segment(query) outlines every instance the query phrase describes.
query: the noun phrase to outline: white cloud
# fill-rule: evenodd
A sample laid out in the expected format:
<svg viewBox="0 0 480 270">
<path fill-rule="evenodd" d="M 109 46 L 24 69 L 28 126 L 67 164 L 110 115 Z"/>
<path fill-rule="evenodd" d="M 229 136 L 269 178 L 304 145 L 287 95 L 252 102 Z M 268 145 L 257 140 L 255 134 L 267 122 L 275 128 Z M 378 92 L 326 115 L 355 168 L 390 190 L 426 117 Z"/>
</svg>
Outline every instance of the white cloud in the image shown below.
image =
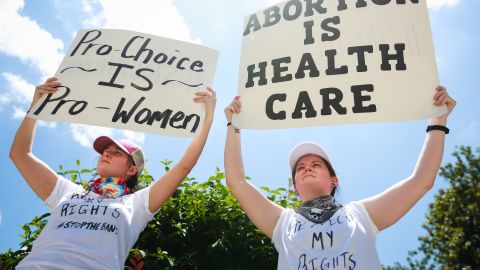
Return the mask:
<svg viewBox="0 0 480 270">
<path fill-rule="evenodd" d="M 23 9 L 24 4 L 24 0 L 4 0 L 0 2 L 0 52 L 11 56 L 19 58 L 24 62 L 31 65 L 39 70 L 44 77 L 54 73 L 63 56 L 63 44 L 61 40 L 55 38 L 47 31 L 39 26 L 37 22 L 26 16 L 23 16 L 18 13 Z"/>
<path fill-rule="evenodd" d="M 84 20 L 84 27 L 89 28 L 103 28 L 124 29 L 142 32 L 176 39 L 190 42 L 201 43 L 201 40 L 192 38 L 190 29 L 182 16 L 171 0 L 165 0 L 161 1 L 153 0 L 140 0 L 136 1 L 122 0 L 82 0 L 82 8 L 88 18 Z M 117 138 L 125 138 L 139 144 L 143 144 L 145 138 L 144 134 L 131 131 L 113 129 L 94 126 L 90 126 L 75 124 L 71 124 L 71 130 L 74 140 L 86 147 L 90 147 L 94 139 L 101 135 L 111 136 Z"/>
<path fill-rule="evenodd" d="M 83 10 L 85 13 L 88 13 L 93 11 L 91 4 L 86 0 L 82 0 L 82 4 Z"/>
<path fill-rule="evenodd" d="M 20 76 L 12 73 L 5 72 L 1 74 L 7 81 L 7 88 L 0 96 L 0 110 L 2 110 L 4 105 L 10 105 L 12 113 L 12 119 L 21 119 L 25 117 L 27 110 L 31 102 L 33 95 L 35 86 L 29 83 Z M 57 126 L 55 122 L 38 121 L 39 126 L 53 128 Z"/>
<path fill-rule="evenodd" d="M 200 40 L 194 40 L 191 36 L 191 31 L 183 18 L 171 0 L 160 1 L 150 0 L 129 1 L 125 0 L 81 0 L 81 6 L 83 20 L 84 27 L 118 28 L 144 32 L 181 40 L 200 43 Z M 0 0 L 0 53 L 6 54 L 15 57 L 39 70 L 44 79 L 49 75 L 54 73 L 63 57 L 63 44 L 61 40 L 55 38 L 46 30 L 40 27 L 38 23 L 30 18 L 20 14 L 25 4 L 23 0 Z M 1 75 L 7 80 L 8 88 L 0 94 L 0 111 L 7 105 L 11 106 L 12 117 L 16 119 L 24 117 L 26 109 L 31 101 L 35 86 L 29 83 L 20 76 L 12 73 L 5 72 Z M 100 135 L 107 135 L 126 138 L 140 144 L 146 139 L 144 134 L 128 131 L 116 130 L 102 127 L 71 124 L 70 129 L 74 140 L 83 146 L 90 147 L 93 140 Z M 39 126 L 56 127 L 56 123 L 39 121 Z"/>
<path fill-rule="evenodd" d="M 460 2 L 460 0 L 427 0 L 427 4 L 428 8 L 430 8 L 434 10 L 437 10 L 443 7 L 452 7 L 458 5 Z"/>
<path fill-rule="evenodd" d="M 143 144 L 143 143 L 145 139 L 145 134 L 143 133 L 139 133 L 132 131 L 124 130 L 120 133 L 122 133 L 123 138 L 138 144 Z"/>
<path fill-rule="evenodd" d="M 12 115 L 13 119 L 20 119 L 24 118 L 26 114 L 26 110 L 23 108 L 17 107 L 19 106 L 14 106 L 13 110 L 13 114 Z"/>
<path fill-rule="evenodd" d="M 51 128 L 55 128 L 57 127 L 57 123 L 55 122 L 47 122 L 40 120 L 38 122 L 39 127 L 40 126 Z"/>
<path fill-rule="evenodd" d="M 20 76 L 16 74 L 5 72 L 1 74 L 8 83 L 3 87 L 7 88 L 0 94 L 0 111 L 6 106 L 13 106 L 12 118 L 15 119 L 25 116 L 25 112 L 29 105 L 32 99 L 34 91 L 34 85 L 32 85 L 26 81 Z"/>
<path fill-rule="evenodd" d="M 7 81 L 8 84 L 6 93 L 7 97 L 6 96 L 8 102 L 14 102 L 24 104 L 28 104 L 31 102 L 33 95 L 35 86 L 29 83 L 25 80 L 19 75 L 7 72 L 3 72 L 2 75 Z"/>
<path fill-rule="evenodd" d="M 462 1 L 460 0 L 427 0 L 427 4 L 428 8 L 430 8 L 434 10 L 437 10 L 443 7 L 452 7 L 457 5 Z M 275 5 L 281 2 L 284 2 L 284 0 L 265 0 L 265 7 Z"/>
<path fill-rule="evenodd" d="M 194 40 L 191 36 L 191 32 L 183 17 L 171 0 L 165 0 L 161 1 L 153 0 L 139 0 L 135 1 L 125 0 L 84 0 L 84 7 L 88 6 L 91 11 L 93 5 L 100 6 L 100 13 L 94 14 L 84 22 L 85 27 L 94 27 L 124 29 L 142 32 L 166 37 L 190 42 L 201 43 L 199 39 Z"/>
<path fill-rule="evenodd" d="M 0 210 L 0 226 L 2 223 L 2 214 Z"/>
<path fill-rule="evenodd" d="M 134 131 L 118 130 L 104 127 L 92 126 L 77 124 L 70 124 L 71 130 L 74 140 L 84 147 L 90 148 L 92 144 L 94 139 L 98 137 L 103 135 L 110 136 L 114 138 L 124 138 L 129 140 L 138 144 L 143 144 L 146 136 L 142 133 L 132 132 Z"/>
<path fill-rule="evenodd" d="M 91 126 L 79 124 L 71 124 L 70 126 L 73 138 L 76 142 L 80 143 L 81 146 L 87 147 L 91 147 L 93 140 L 97 137 L 102 135 L 111 136 L 112 136 L 113 130 L 110 128 L 94 126 Z"/>
</svg>

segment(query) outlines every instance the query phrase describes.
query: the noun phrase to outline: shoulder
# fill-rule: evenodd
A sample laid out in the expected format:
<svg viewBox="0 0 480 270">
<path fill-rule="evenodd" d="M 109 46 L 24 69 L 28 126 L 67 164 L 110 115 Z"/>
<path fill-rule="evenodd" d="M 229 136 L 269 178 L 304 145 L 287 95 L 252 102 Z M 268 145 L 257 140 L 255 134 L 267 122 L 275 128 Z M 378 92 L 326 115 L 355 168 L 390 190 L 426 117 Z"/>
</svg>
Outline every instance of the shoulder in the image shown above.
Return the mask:
<svg viewBox="0 0 480 270">
<path fill-rule="evenodd" d="M 79 193 L 85 191 L 82 185 L 77 184 L 66 178 L 60 175 L 57 175 L 57 180 L 55 184 L 54 188 L 48 197 L 43 201 L 51 208 L 56 207 L 60 202 L 64 200 L 71 195 L 75 193 Z"/>
<path fill-rule="evenodd" d="M 365 206 L 361 202 L 357 201 L 352 201 L 344 206 L 344 209 L 347 215 L 353 218 L 374 233 L 378 233 L 378 229 L 374 223 L 373 222 Z"/>
</svg>

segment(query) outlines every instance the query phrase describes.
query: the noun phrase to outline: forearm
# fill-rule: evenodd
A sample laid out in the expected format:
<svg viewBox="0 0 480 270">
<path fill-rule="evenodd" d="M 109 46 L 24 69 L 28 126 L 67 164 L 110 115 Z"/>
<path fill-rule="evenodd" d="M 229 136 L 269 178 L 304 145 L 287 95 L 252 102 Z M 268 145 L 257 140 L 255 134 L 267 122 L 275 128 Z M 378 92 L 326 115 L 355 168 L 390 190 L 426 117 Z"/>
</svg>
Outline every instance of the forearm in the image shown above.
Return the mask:
<svg viewBox="0 0 480 270">
<path fill-rule="evenodd" d="M 182 159 L 158 181 L 155 182 L 150 191 L 149 198 L 149 208 L 150 212 L 154 212 L 160 208 L 170 197 L 180 185 L 196 163 L 197 162 L 206 142 L 211 125 L 213 120 L 213 116 L 206 115 L 203 127 L 198 136 L 192 140 Z"/>
<path fill-rule="evenodd" d="M 241 147 L 241 137 L 240 133 L 236 131 L 237 130 L 231 125 L 227 127 L 227 135 L 225 147 L 224 159 L 224 163 L 226 174 L 227 183 L 231 188 L 237 183 L 244 181 L 245 177 L 243 160 L 242 156 Z"/>
<path fill-rule="evenodd" d="M 11 147 L 10 154 L 10 158 L 13 160 L 18 157 L 23 155 L 27 155 L 32 152 L 32 148 L 36 127 L 37 120 L 29 117 L 25 117 L 20 126 L 15 136 Z"/>
<path fill-rule="evenodd" d="M 185 153 L 182 158 L 177 165 L 182 167 L 186 172 L 187 175 L 193 167 L 194 167 L 198 160 L 203 150 L 206 143 L 213 120 L 213 115 L 206 114 L 203 126 L 198 136 L 193 138 Z"/>
<path fill-rule="evenodd" d="M 444 150 L 445 138 L 445 132 L 437 130 L 430 130 L 426 135 L 425 141 L 414 170 L 410 179 L 420 186 L 429 189 L 433 186 L 437 173 L 440 167 L 443 155 Z M 430 121 L 430 125 L 446 125 L 446 119 L 442 118 L 435 118 Z"/>
</svg>

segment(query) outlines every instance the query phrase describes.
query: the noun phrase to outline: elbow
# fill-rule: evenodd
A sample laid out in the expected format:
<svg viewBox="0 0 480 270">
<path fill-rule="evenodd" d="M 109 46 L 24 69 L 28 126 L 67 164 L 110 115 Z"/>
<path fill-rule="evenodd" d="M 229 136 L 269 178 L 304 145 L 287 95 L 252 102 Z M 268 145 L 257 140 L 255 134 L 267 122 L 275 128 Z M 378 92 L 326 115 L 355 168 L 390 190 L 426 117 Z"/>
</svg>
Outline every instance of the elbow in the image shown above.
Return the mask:
<svg viewBox="0 0 480 270">
<path fill-rule="evenodd" d="M 431 176 L 426 176 L 415 178 L 419 180 L 421 179 L 421 181 L 415 181 L 416 184 L 415 185 L 423 192 L 421 193 L 425 193 L 432 189 L 434 185 L 435 179 L 435 175 Z"/>
<path fill-rule="evenodd" d="M 180 168 L 182 176 L 183 174 L 186 178 L 187 177 L 189 173 L 190 173 L 193 168 L 193 167 L 195 164 L 192 166 L 181 166 Z"/>
<path fill-rule="evenodd" d="M 433 182 L 428 181 L 428 182 L 421 185 L 418 189 L 421 194 L 425 194 L 432 189 L 434 185 Z"/>
<path fill-rule="evenodd" d="M 14 163 L 16 159 L 17 160 L 19 155 L 17 150 L 16 152 L 12 147 L 12 149 L 10 149 L 9 155 L 10 161 L 11 159 Z"/>
<path fill-rule="evenodd" d="M 229 178 L 227 174 L 226 177 L 226 182 L 227 186 L 232 194 L 233 193 L 234 193 L 236 189 L 239 185 L 238 181 L 236 181 L 230 177 Z"/>
<path fill-rule="evenodd" d="M 226 183 L 229 188 L 232 188 L 234 185 L 234 181 L 231 179 L 232 178 L 227 175 L 229 174 L 226 174 Z"/>
<path fill-rule="evenodd" d="M 434 185 L 435 177 L 432 177 L 432 179 L 430 179 L 427 181 L 426 182 L 423 187 L 424 191 L 427 192 L 432 189 Z"/>
<path fill-rule="evenodd" d="M 226 179 L 226 183 L 229 188 L 232 189 L 242 184 L 245 180 L 244 171 L 242 170 L 238 172 L 230 172 L 230 174 L 228 169 L 226 169 L 225 177 Z"/>
<path fill-rule="evenodd" d="M 33 154 L 29 151 L 26 152 L 12 148 L 9 153 L 9 157 L 12 162 L 16 165 L 24 160 L 26 160 L 30 158 L 33 158 Z"/>
</svg>

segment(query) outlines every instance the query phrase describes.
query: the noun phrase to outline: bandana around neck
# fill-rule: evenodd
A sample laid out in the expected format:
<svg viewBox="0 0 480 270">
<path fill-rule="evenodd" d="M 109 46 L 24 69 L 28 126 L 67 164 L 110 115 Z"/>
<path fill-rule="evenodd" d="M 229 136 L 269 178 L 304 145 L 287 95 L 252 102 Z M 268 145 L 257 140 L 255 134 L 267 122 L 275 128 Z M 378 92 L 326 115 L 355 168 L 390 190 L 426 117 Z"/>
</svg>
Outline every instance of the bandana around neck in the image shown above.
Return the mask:
<svg viewBox="0 0 480 270">
<path fill-rule="evenodd" d="M 307 219 L 312 222 L 317 223 L 323 223 L 329 220 L 336 212 L 336 211 L 342 207 L 342 205 L 337 203 L 333 197 L 329 195 L 320 196 L 316 197 L 309 201 L 303 203 L 300 207 L 296 209 L 296 213 L 300 214 Z"/>
<path fill-rule="evenodd" d="M 94 181 L 89 183 L 89 187 L 93 192 L 102 196 L 106 198 L 114 199 L 122 196 L 131 193 L 131 191 L 126 185 L 126 181 L 120 178 L 116 177 L 101 177 Z"/>
</svg>

